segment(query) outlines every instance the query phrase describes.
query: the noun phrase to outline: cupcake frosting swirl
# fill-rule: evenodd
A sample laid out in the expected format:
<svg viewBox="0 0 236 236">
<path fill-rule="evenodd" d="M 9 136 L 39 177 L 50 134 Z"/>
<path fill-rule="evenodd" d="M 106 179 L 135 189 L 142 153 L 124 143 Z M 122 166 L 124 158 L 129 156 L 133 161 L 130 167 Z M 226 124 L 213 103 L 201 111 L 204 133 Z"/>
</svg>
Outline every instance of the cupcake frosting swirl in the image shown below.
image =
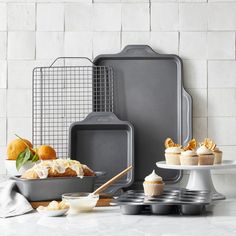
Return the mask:
<svg viewBox="0 0 236 236">
<path fill-rule="evenodd" d="M 181 148 L 179 147 L 170 147 L 165 149 L 165 153 L 173 153 L 177 154 L 181 153 Z"/>
<path fill-rule="evenodd" d="M 195 156 L 198 154 L 193 150 L 187 150 L 183 152 L 181 152 L 182 157 L 183 156 Z"/>
<path fill-rule="evenodd" d="M 203 145 L 204 146 L 199 147 L 197 151 L 197 154 L 200 155 L 207 155 L 212 154 L 212 151 Z"/>
<path fill-rule="evenodd" d="M 149 175 L 145 177 L 145 181 L 151 182 L 162 181 L 162 177 L 158 176 L 155 172 L 155 170 L 153 170 L 153 172 Z"/>
</svg>

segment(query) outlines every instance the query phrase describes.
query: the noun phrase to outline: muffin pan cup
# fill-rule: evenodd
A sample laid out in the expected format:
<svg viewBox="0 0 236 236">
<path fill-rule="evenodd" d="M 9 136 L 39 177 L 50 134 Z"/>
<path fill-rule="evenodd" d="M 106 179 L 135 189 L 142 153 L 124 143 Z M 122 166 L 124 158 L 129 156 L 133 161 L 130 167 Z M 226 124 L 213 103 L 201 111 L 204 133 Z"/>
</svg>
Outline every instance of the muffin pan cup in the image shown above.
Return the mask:
<svg viewBox="0 0 236 236">
<path fill-rule="evenodd" d="M 205 206 L 211 204 L 211 193 L 206 191 L 191 191 L 184 189 L 166 189 L 161 196 L 151 197 L 145 196 L 142 191 L 136 191 L 130 190 L 123 194 L 113 201 L 112 205 L 119 205 L 121 213 L 125 215 L 150 214 L 161 215 L 177 214 L 180 215 L 202 215 L 205 211 Z"/>
</svg>

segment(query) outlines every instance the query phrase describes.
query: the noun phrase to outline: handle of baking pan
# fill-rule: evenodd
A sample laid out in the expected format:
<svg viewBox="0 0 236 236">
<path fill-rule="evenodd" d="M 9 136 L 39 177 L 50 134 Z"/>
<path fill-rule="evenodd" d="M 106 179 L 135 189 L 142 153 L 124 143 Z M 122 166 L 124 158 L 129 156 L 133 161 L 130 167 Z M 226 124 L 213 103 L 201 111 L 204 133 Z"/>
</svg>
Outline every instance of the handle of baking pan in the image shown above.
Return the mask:
<svg viewBox="0 0 236 236">
<path fill-rule="evenodd" d="M 84 57 L 60 57 L 56 58 L 50 66 L 51 67 L 56 66 L 56 62 L 57 63 L 61 61 L 63 62 L 63 66 L 65 66 L 65 60 L 86 60 L 90 63 L 92 64 L 90 65 L 94 65 L 92 61 L 93 60 L 88 59 L 90 58 Z"/>
<path fill-rule="evenodd" d="M 186 122 L 183 124 L 182 125 L 186 127 L 186 131 L 184 135 L 183 136 L 182 140 L 184 145 L 192 138 L 192 99 L 190 95 L 183 89 L 183 101 L 182 108 L 184 112 L 182 112 L 183 118 L 182 120 Z"/>
<path fill-rule="evenodd" d="M 98 124 L 104 123 L 108 124 L 106 123 L 118 124 L 122 122 L 118 118 L 114 113 L 110 112 L 91 112 L 93 113 L 89 113 L 86 118 L 81 122 L 86 123 L 100 123 Z"/>
<path fill-rule="evenodd" d="M 125 55 L 126 56 L 137 56 L 141 57 L 146 56 L 158 56 L 159 54 L 153 50 L 150 46 L 146 45 L 129 45 L 125 47 L 119 54 L 119 56 Z"/>
</svg>

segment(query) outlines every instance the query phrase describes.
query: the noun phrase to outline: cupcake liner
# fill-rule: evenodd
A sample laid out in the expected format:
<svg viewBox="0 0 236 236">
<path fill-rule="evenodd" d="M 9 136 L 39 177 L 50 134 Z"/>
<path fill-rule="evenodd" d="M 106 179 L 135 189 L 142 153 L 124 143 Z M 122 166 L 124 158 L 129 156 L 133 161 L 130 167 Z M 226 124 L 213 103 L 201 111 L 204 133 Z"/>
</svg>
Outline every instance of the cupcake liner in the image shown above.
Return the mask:
<svg viewBox="0 0 236 236">
<path fill-rule="evenodd" d="M 148 196 L 157 196 L 162 194 L 163 192 L 164 187 L 164 183 L 162 184 L 155 184 L 143 183 L 144 191 L 145 195 Z"/>
<path fill-rule="evenodd" d="M 214 164 L 221 164 L 222 162 L 222 152 L 214 152 Z"/>
<path fill-rule="evenodd" d="M 181 154 L 180 159 L 181 166 L 182 165 L 198 165 L 198 156 L 182 156 Z"/>
<path fill-rule="evenodd" d="M 202 165 L 213 165 L 214 163 L 214 156 L 213 154 L 209 154 L 207 155 L 199 155 L 199 163 L 197 164 Z"/>
<path fill-rule="evenodd" d="M 166 164 L 169 165 L 180 165 L 180 154 L 165 153 Z"/>
</svg>

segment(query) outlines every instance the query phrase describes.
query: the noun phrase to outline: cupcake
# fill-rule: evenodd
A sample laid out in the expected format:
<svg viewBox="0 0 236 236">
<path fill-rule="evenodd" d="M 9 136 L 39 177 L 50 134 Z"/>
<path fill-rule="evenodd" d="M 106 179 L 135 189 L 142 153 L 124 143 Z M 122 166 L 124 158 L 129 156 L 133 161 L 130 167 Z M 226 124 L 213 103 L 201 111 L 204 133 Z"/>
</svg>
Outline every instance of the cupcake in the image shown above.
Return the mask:
<svg viewBox="0 0 236 236">
<path fill-rule="evenodd" d="M 214 156 L 214 164 L 221 164 L 222 162 L 222 151 L 218 149 L 220 148 L 216 147 L 213 152 Z"/>
<path fill-rule="evenodd" d="M 163 183 L 162 177 L 158 176 L 155 172 L 155 170 L 153 170 L 153 172 L 149 175 L 145 177 L 145 180 L 143 184 L 144 190 L 145 195 L 148 196 L 157 196 L 162 194 L 164 186 L 164 181 Z"/>
<path fill-rule="evenodd" d="M 212 151 L 205 146 L 203 145 L 201 146 L 197 149 L 197 152 L 199 160 L 198 164 L 201 165 L 213 165 L 214 161 L 214 155 Z"/>
<path fill-rule="evenodd" d="M 180 160 L 181 146 L 179 144 L 175 144 L 172 140 L 173 139 L 167 138 L 165 141 L 165 154 L 166 164 L 171 165 L 180 165 Z"/>
<path fill-rule="evenodd" d="M 181 166 L 182 165 L 198 165 L 198 157 L 197 153 L 193 150 L 188 150 L 181 152 L 180 159 Z"/>
</svg>

